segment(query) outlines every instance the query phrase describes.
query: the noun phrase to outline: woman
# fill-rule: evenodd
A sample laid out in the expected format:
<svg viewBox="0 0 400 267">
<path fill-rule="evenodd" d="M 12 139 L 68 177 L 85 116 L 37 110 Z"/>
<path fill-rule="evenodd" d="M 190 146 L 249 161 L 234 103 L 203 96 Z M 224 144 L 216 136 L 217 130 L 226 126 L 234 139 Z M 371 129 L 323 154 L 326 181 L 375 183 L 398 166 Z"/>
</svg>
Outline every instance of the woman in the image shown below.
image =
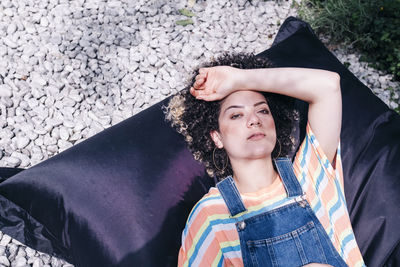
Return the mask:
<svg viewBox="0 0 400 267">
<path fill-rule="evenodd" d="M 206 194 L 193 208 L 182 235 L 182 245 L 179 255 L 179 266 L 363 266 L 364 263 L 352 230 L 344 196 L 340 154 L 341 104 L 340 81 L 338 74 L 324 70 L 297 68 L 272 68 L 269 62 L 251 55 L 225 55 L 205 68 L 200 68 L 189 91 L 185 91 L 173 98 L 169 104 L 167 117 L 184 136 L 196 159 L 205 163 L 208 173 L 217 176 L 221 181 Z M 293 139 L 290 134 L 296 119 L 292 98 L 297 98 L 309 103 L 307 133 L 292 163 L 286 156 L 293 148 Z"/>
</svg>

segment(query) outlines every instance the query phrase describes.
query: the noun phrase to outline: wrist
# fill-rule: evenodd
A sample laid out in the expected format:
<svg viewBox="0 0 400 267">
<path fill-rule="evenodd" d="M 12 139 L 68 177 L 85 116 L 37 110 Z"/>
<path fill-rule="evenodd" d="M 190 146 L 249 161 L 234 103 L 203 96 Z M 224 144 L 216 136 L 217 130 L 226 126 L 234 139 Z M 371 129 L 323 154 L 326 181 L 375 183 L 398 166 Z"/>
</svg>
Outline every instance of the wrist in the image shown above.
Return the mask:
<svg viewBox="0 0 400 267">
<path fill-rule="evenodd" d="M 249 75 L 251 74 L 249 71 L 249 69 L 237 69 L 237 70 L 234 76 L 235 81 L 234 86 L 235 84 L 234 89 L 236 89 L 231 91 L 246 90 L 250 90 L 249 85 Z"/>
</svg>

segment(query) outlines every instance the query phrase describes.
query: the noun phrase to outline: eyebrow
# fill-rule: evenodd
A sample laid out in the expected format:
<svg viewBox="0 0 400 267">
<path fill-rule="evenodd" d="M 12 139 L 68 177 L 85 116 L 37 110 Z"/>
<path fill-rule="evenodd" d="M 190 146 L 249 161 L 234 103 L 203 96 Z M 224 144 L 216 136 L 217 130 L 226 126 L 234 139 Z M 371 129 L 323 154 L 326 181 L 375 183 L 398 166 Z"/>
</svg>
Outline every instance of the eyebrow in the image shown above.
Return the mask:
<svg viewBox="0 0 400 267">
<path fill-rule="evenodd" d="M 244 108 L 244 106 L 240 105 L 234 105 L 227 107 L 224 111 L 225 114 L 226 112 L 226 111 L 232 108 Z M 255 102 L 254 107 L 258 106 L 262 104 L 267 104 L 267 102 L 265 101 L 261 101 L 256 103 Z"/>
</svg>

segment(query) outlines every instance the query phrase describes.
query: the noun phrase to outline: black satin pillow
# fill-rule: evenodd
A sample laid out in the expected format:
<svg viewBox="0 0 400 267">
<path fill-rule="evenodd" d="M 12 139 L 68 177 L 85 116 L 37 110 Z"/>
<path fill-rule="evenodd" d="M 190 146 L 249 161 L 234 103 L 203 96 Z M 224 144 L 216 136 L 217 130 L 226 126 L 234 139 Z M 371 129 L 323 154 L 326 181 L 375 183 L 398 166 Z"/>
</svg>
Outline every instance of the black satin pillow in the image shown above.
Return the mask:
<svg viewBox="0 0 400 267">
<path fill-rule="evenodd" d="M 205 175 L 204 168 L 193 159 L 183 140 L 165 121 L 161 108 L 169 98 L 144 111 L 33 167 L 23 171 L 0 183 L 0 230 L 33 248 L 65 259 L 76 266 L 176 266 L 182 231 L 188 214 L 195 203 L 214 184 L 213 180 Z M 399 180 L 400 162 L 399 138 L 400 134 L 400 118 L 353 76 L 321 43 L 314 35 L 308 25 L 294 18 L 290 18 L 283 23 L 272 47 L 259 55 L 269 57 L 278 66 L 312 67 L 337 71 L 341 76 L 343 103 L 343 124 L 341 136 L 346 195 L 349 210 L 358 243 L 369 266 L 382 266 L 400 240 L 396 224 L 400 218 L 400 184 Z M 304 136 L 307 108 L 305 102 L 297 101 L 302 117 L 297 133 L 299 141 Z"/>
</svg>

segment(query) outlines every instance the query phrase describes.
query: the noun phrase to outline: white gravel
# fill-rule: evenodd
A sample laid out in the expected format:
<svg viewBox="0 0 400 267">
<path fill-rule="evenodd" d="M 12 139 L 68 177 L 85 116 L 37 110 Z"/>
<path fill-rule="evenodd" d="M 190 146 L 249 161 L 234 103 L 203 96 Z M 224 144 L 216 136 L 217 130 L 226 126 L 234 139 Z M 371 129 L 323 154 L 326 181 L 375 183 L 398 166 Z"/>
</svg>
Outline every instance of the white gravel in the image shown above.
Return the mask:
<svg viewBox="0 0 400 267">
<path fill-rule="evenodd" d="M 281 22 L 290 15 L 296 15 L 296 11 L 291 6 L 291 1 L 203 0 L 174 1 L 88 0 L 1 0 L 0 7 L 0 119 L 0 166 L 28 168 L 123 120 L 182 89 L 188 73 L 199 63 L 225 51 L 250 52 L 259 53 L 270 46 Z M 400 85 L 391 82 L 389 75 L 384 75 L 358 62 L 358 54 L 345 54 L 344 50 L 336 49 L 335 52 L 341 61 L 351 63 L 350 68 L 364 83 L 368 84 L 381 99 L 392 108 L 398 107 Z M 28 248 L 0 232 L 0 266 L 73 266 L 65 262 Z M 182 26 L 175 24 L 180 20 L 188 19 L 177 10 L 187 8 L 194 13 L 193 24 Z M 394 87 L 392 91 L 384 90 L 388 87 Z"/>
</svg>

